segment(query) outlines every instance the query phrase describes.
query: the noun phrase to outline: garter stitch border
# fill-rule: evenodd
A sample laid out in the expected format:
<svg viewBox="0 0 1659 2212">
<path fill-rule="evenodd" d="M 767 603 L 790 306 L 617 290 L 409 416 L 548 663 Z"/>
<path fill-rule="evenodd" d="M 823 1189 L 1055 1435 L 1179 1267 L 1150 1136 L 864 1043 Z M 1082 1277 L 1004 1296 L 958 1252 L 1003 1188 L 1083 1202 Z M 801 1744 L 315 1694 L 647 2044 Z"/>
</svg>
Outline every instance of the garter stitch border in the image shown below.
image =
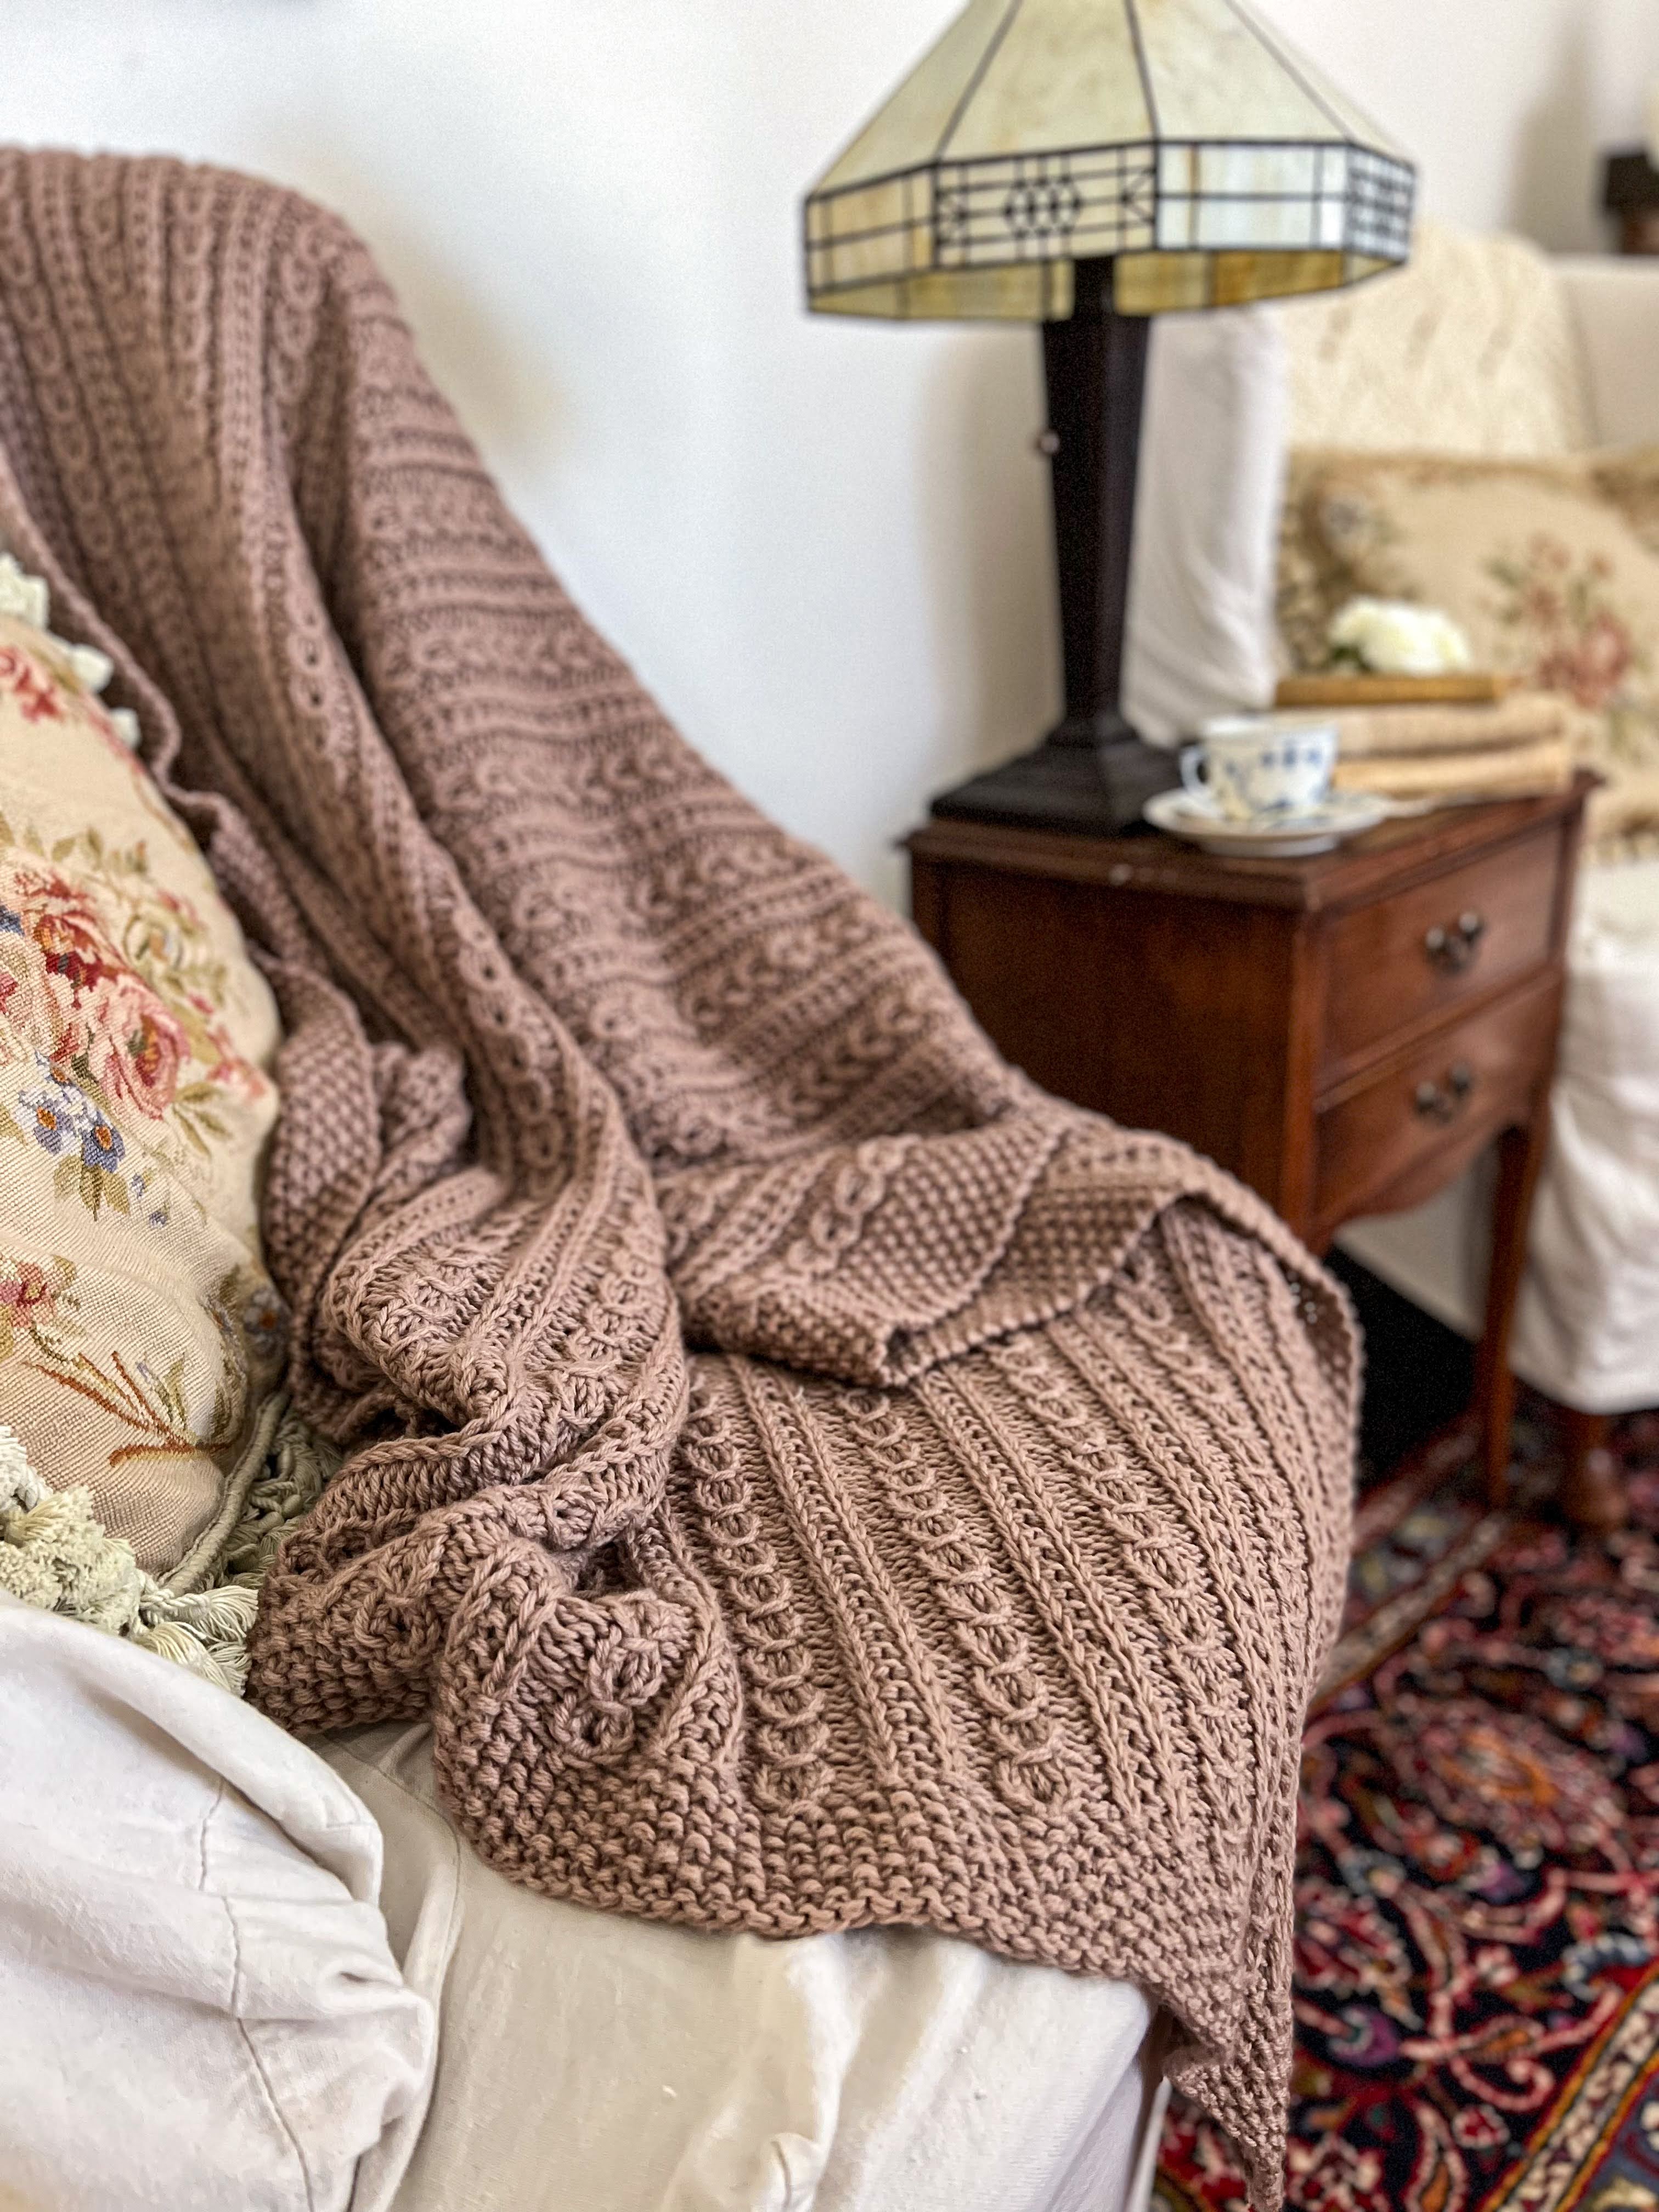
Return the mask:
<svg viewBox="0 0 1659 2212">
<path fill-rule="evenodd" d="M 288 192 L 171 161 L 0 154 L 0 538 L 47 580 L 67 634 L 109 652 L 151 765 L 195 830 L 281 997 L 287 1030 L 264 1249 L 295 1314 L 289 1389 L 346 1463 L 268 1574 L 250 1643 L 252 1694 L 297 1731 L 429 1713 L 444 1797 L 477 1850 L 508 1877 L 605 1909 L 775 1936 L 872 1923 L 927 1924 L 1027 1960 L 1139 1981 L 1180 2023 L 1169 2067 L 1236 2137 L 1263 2212 L 1279 2202 L 1288 2060 L 1290 1905 L 1299 1726 L 1335 1621 L 1344 1572 L 1358 1355 L 1341 1295 L 1255 1198 L 1179 1146 L 1057 1105 L 1000 1063 L 913 933 L 753 810 L 685 745 L 550 577 L 422 369 L 384 280 L 343 225 Z"/>
</svg>

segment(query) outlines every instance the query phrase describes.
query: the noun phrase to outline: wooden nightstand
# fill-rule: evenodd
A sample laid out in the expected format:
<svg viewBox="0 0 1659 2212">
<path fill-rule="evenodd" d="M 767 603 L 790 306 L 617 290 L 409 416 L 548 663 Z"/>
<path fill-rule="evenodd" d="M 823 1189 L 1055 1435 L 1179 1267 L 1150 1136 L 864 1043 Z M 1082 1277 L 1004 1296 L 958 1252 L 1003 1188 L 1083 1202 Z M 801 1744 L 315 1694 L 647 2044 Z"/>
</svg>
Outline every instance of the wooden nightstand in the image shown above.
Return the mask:
<svg viewBox="0 0 1659 2212">
<path fill-rule="evenodd" d="M 1477 1375 L 1486 1470 L 1495 1498 L 1504 1486 L 1513 1395 L 1506 1352 L 1531 1199 L 1547 1134 L 1547 1101 L 1564 980 L 1564 946 L 1588 776 L 1562 796 L 1452 809 L 1386 825 L 1333 854 L 1300 860 L 1219 859 L 1158 834 L 1111 839 L 936 818 L 910 836 L 914 916 L 982 1024 L 1006 1056 L 1046 1088 L 1127 1124 L 1177 1134 L 1252 1185 L 1317 1252 L 1347 1219 L 1419 1204 L 1498 1139 L 1500 1158 L 1491 1274 Z"/>
</svg>

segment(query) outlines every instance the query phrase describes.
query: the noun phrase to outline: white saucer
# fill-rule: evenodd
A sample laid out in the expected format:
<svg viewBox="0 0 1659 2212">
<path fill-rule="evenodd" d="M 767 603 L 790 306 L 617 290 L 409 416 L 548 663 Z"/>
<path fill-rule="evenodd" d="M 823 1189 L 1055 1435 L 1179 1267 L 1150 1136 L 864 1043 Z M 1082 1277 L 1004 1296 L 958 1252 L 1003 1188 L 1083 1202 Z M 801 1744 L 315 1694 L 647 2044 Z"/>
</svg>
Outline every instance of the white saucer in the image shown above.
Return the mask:
<svg viewBox="0 0 1659 2212">
<path fill-rule="evenodd" d="M 1145 817 L 1159 830 L 1190 840 L 1212 854 L 1266 858 L 1303 857 L 1332 850 L 1343 841 L 1373 828 L 1390 816 L 1389 802 L 1366 792 L 1332 792 L 1316 811 L 1269 821 L 1240 822 L 1202 808 L 1183 788 L 1157 793 L 1144 804 Z"/>
</svg>

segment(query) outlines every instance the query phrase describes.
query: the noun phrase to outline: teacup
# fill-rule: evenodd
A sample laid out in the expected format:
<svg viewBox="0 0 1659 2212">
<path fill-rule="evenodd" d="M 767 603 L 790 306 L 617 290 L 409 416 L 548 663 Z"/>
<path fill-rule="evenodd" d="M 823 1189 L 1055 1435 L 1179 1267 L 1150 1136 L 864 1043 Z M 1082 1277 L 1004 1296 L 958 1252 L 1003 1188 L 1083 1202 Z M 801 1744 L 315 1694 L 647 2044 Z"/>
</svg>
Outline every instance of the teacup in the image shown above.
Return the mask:
<svg viewBox="0 0 1659 2212">
<path fill-rule="evenodd" d="M 1276 821 L 1314 812 L 1329 794 L 1339 733 L 1334 723 L 1315 717 L 1261 714 L 1218 717 L 1201 724 L 1200 742 L 1182 749 L 1180 765 L 1186 792 L 1205 810 L 1238 821 Z"/>
</svg>

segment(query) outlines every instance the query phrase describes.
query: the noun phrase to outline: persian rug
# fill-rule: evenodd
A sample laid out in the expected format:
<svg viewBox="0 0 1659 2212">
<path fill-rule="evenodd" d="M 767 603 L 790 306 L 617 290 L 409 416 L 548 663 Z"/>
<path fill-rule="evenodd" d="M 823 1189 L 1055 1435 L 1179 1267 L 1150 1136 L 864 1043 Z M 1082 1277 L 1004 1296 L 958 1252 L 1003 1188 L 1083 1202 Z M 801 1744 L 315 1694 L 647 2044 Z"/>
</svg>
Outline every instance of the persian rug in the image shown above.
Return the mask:
<svg viewBox="0 0 1659 2212">
<path fill-rule="evenodd" d="M 1546 1518 L 1556 1448 L 1535 1408 L 1518 1421 L 1514 1503 L 1504 1513 L 1486 1511 L 1465 1438 L 1444 1437 L 1362 1505 L 1343 1633 L 1306 1728 L 1297 1882 L 1296 2023 L 1286 2205 L 1323 2212 L 1659 2212 L 1659 1416 L 1638 1416 L 1614 1435 L 1633 1499 L 1632 1526 L 1608 1539 L 1578 1535 Z M 1159 2212 L 1243 2212 L 1245 2185 L 1225 2140 L 1195 2108 L 1177 2100 L 1167 2119 L 1154 2203 Z"/>
</svg>

